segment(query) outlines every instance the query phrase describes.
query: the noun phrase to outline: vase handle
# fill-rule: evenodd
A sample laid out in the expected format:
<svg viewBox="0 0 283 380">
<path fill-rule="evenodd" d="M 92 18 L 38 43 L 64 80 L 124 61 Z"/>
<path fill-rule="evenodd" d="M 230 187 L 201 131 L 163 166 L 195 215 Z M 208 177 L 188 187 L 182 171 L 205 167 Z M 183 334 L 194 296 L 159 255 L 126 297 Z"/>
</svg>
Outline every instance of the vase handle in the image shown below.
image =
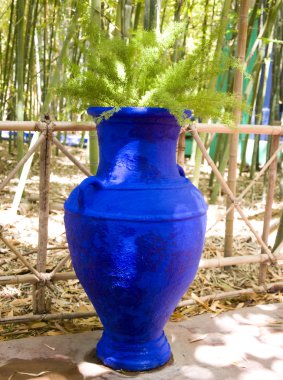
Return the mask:
<svg viewBox="0 0 283 380">
<path fill-rule="evenodd" d="M 177 166 L 180 176 L 185 177 L 186 177 L 184 169 L 179 165 L 177 163 Z"/>
<path fill-rule="evenodd" d="M 84 209 L 85 203 L 85 201 L 86 189 L 90 186 L 94 187 L 95 190 L 99 190 L 103 188 L 103 185 L 101 181 L 95 176 L 91 176 L 89 177 L 88 177 L 84 180 L 81 183 L 78 188 L 79 192 L 78 193 L 78 204 L 80 209 Z"/>
</svg>

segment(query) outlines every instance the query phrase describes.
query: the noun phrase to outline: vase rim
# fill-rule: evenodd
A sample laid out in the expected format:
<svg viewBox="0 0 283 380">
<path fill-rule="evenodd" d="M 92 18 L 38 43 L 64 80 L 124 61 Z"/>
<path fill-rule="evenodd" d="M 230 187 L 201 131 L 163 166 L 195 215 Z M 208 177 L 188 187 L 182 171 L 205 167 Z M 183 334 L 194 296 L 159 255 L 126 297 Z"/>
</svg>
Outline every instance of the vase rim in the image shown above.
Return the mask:
<svg viewBox="0 0 283 380">
<path fill-rule="evenodd" d="M 163 116 L 161 115 L 168 116 L 173 116 L 167 108 L 157 107 L 115 107 L 118 109 L 116 113 L 119 113 L 120 116 L 124 115 L 128 115 L 145 116 L 145 115 L 152 116 Z M 93 117 L 97 117 L 101 116 L 102 113 L 113 110 L 116 108 L 114 107 L 102 107 L 92 106 L 87 109 L 87 113 Z M 184 110 L 184 112 L 189 118 L 192 114 L 193 113 L 189 110 Z"/>
</svg>

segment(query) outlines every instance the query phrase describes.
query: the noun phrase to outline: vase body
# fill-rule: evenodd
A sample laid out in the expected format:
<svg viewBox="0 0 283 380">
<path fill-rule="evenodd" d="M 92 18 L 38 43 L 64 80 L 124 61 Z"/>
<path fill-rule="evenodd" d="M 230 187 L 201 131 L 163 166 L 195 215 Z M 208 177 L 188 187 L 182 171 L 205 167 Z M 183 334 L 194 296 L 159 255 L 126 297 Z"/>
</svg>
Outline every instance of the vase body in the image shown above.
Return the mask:
<svg viewBox="0 0 283 380">
<path fill-rule="evenodd" d="M 122 108 L 110 118 L 101 122 L 97 128 L 100 151 L 100 159 L 97 175 L 84 180 L 78 187 L 74 189 L 65 203 L 65 224 L 68 243 L 75 272 L 98 314 L 104 327 L 103 335 L 97 346 L 97 356 L 107 365 L 113 368 L 134 371 L 156 368 L 166 363 L 170 357 L 170 347 L 164 334 L 163 329 L 175 307 L 195 277 L 204 243 L 207 207 L 200 192 L 185 178 L 184 173 L 176 164 L 176 145 L 179 132 L 179 127 L 174 117 L 166 109 L 144 108 Z M 87 111 L 95 117 L 102 113 L 104 109 L 92 107 Z"/>
</svg>

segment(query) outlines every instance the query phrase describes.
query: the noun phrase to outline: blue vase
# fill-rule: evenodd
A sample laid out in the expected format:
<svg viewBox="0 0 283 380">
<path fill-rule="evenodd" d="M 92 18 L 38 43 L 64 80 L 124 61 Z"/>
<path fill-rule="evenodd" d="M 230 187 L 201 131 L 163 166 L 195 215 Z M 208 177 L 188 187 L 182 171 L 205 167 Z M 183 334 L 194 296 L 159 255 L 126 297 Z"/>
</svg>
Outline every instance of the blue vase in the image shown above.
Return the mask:
<svg viewBox="0 0 283 380">
<path fill-rule="evenodd" d="M 170 347 L 163 330 L 165 325 L 181 297 L 185 293 L 196 274 L 204 243 L 207 207 L 201 194 L 185 176 L 184 172 L 176 163 L 176 145 L 180 128 L 175 118 L 166 109 L 152 108 L 122 108 L 107 120 L 102 120 L 97 129 L 100 151 L 100 159 L 97 175 L 85 179 L 70 195 L 65 204 L 65 222 L 67 238 L 75 271 L 82 285 L 101 319 L 104 329 L 102 337 L 98 343 L 96 353 L 104 364 L 113 368 L 134 371 L 153 369 L 166 363 L 171 355 Z M 88 113 L 94 117 L 98 116 L 108 108 L 88 108 Z"/>
</svg>

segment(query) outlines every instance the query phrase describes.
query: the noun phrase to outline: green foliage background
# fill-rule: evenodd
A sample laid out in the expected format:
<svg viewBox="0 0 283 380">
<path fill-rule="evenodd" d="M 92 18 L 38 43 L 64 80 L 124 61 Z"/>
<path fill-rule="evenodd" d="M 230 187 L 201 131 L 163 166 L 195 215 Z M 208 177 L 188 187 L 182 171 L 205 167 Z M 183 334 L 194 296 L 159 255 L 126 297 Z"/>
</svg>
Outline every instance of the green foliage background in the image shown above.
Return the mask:
<svg viewBox="0 0 283 380">
<path fill-rule="evenodd" d="M 173 57 L 177 41 L 181 39 L 184 33 L 184 22 L 172 23 L 161 33 L 139 29 L 131 33 L 129 38 L 123 39 L 114 35 L 108 35 L 98 29 L 89 16 L 84 19 L 83 34 L 80 43 L 84 58 L 78 65 L 69 60 L 67 66 L 71 77 L 60 87 L 60 91 L 68 100 L 70 109 L 74 112 L 83 111 L 90 106 L 111 106 L 115 107 L 130 106 L 163 107 L 169 109 L 178 119 L 182 124 L 184 115 L 182 110 L 191 109 L 197 117 L 217 119 L 226 122 L 231 122 L 231 111 L 235 102 L 233 95 L 228 93 L 221 93 L 209 88 L 210 79 L 226 71 L 236 63 L 232 60 L 220 55 L 216 62 L 211 55 L 211 50 L 214 35 L 209 41 L 197 45 L 191 52 L 184 48 L 178 48 L 178 54 L 181 58 L 176 62 Z"/>
</svg>

